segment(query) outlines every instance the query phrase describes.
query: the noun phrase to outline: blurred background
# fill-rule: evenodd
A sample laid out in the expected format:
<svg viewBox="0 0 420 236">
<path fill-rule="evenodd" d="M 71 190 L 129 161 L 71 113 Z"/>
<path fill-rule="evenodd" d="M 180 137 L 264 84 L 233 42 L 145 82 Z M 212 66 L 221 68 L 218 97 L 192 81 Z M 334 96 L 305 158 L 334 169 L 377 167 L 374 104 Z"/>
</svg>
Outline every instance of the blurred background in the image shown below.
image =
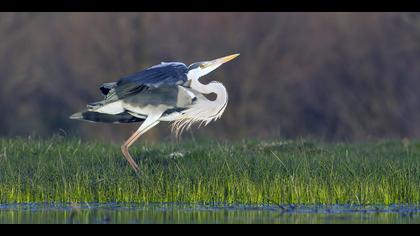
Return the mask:
<svg viewBox="0 0 420 236">
<path fill-rule="evenodd" d="M 120 141 L 128 137 L 139 125 L 92 124 L 68 119 L 71 114 L 83 109 L 87 103 L 103 99 L 98 88 L 101 83 L 115 81 L 122 77 L 164 61 L 180 61 L 189 64 L 193 62 L 213 59 L 239 52 L 242 56 L 226 64 L 203 79 L 204 83 L 214 80 L 223 82 L 227 88 L 230 96 L 228 107 L 221 119 L 205 128 L 185 133 L 184 138 L 198 137 L 202 136 L 225 139 L 260 138 L 314 138 L 327 141 L 349 141 L 382 138 L 420 138 L 420 15 L 416 13 L 0 13 L 0 136 L 9 137 L 35 135 L 47 137 L 58 133 L 71 134 L 86 139 Z M 147 133 L 147 141 L 172 139 L 167 123 L 163 123 Z"/>
</svg>

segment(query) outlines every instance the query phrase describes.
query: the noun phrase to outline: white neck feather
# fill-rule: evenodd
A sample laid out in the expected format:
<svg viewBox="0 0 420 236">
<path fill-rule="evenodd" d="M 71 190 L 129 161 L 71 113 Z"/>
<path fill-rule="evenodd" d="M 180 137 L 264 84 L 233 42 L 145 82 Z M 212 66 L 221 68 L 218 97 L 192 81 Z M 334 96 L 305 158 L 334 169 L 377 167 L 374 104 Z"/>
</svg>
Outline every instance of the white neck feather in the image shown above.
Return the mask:
<svg viewBox="0 0 420 236">
<path fill-rule="evenodd" d="M 225 87 L 219 82 L 214 81 L 207 84 L 203 84 L 198 81 L 198 79 L 192 79 L 191 82 L 190 87 L 200 93 L 204 94 L 208 94 L 215 93 L 217 97 L 214 101 L 212 101 L 203 96 L 196 100 L 196 101 L 191 107 L 187 109 L 182 112 L 181 118 L 174 122 L 172 126 L 172 129 L 178 137 L 184 129 L 189 129 L 193 123 L 197 123 L 206 125 L 212 121 L 216 120 L 221 117 L 226 107 L 228 100 L 228 95 Z"/>
</svg>

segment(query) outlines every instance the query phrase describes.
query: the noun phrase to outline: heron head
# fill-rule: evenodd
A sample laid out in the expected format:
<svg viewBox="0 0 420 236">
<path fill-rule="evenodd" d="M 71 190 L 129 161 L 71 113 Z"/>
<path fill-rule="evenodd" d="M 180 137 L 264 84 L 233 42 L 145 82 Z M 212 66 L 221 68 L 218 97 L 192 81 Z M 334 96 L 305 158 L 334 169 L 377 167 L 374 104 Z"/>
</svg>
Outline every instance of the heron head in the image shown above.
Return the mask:
<svg viewBox="0 0 420 236">
<path fill-rule="evenodd" d="M 219 67 L 223 64 L 234 59 L 235 58 L 241 54 L 234 54 L 232 55 L 231 55 L 212 60 L 210 61 L 198 62 L 191 64 L 188 68 L 189 72 L 187 73 L 194 75 L 193 77 L 198 79 L 199 78 L 210 73 Z"/>
</svg>

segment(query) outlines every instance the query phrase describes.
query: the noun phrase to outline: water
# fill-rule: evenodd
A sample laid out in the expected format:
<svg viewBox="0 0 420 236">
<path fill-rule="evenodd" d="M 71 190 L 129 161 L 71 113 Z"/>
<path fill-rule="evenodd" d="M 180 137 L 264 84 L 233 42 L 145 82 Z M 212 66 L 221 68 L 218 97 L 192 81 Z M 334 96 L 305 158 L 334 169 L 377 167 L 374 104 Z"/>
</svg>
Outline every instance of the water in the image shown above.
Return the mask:
<svg viewBox="0 0 420 236">
<path fill-rule="evenodd" d="M 220 223 L 265 223 L 269 224 L 314 223 L 387 223 L 420 224 L 420 206 L 395 205 L 386 207 L 376 206 L 357 206 L 343 205 L 321 206 L 296 206 L 292 205 L 282 206 L 245 206 L 241 205 L 231 206 L 184 205 L 180 204 L 148 204 L 144 205 L 128 204 L 113 204 L 75 204 L 63 205 L 41 204 L 14 204 L 0 205 L 0 224 L 17 223 L 28 223 L 35 224 L 39 223 L 62 224 L 79 224 L 92 223 L 96 224 L 135 223 L 203 223 L 207 224 Z"/>
</svg>

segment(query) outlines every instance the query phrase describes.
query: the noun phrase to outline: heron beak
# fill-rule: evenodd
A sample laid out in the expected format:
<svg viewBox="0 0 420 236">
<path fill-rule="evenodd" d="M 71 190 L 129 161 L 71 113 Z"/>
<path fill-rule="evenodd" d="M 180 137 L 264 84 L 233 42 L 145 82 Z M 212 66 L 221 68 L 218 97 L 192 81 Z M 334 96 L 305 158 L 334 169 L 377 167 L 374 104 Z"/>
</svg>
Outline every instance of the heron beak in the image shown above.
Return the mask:
<svg viewBox="0 0 420 236">
<path fill-rule="evenodd" d="M 210 61 L 205 63 L 200 66 L 201 68 L 205 68 L 211 66 L 217 66 L 217 67 L 227 62 L 232 60 L 240 55 L 239 53 L 237 54 L 235 54 L 227 56 Z"/>
</svg>

